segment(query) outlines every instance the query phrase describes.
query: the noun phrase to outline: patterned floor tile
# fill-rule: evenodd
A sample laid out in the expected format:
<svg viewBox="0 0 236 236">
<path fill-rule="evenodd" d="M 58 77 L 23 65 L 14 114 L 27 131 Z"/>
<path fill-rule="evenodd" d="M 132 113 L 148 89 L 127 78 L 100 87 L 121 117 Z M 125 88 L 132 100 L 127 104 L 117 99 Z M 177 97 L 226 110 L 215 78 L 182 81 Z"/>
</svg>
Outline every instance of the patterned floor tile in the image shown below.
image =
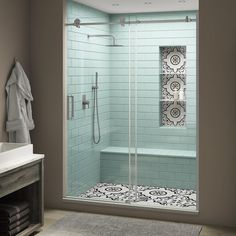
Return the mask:
<svg viewBox="0 0 236 236">
<path fill-rule="evenodd" d="M 137 197 L 135 194 L 135 189 L 133 188 L 129 192 L 129 185 L 122 184 L 104 183 L 98 183 L 97 185 L 90 189 L 86 192 L 80 195 L 79 198 L 94 200 L 107 201 L 125 202 L 129 202 L 136 205 L 143 205 L 157 207 L 159 206 L 171 208 L 182 208 L 186 209 L 195 210 L 196 208 L 196 191 L 192 190 L 188 190 L 169 188 L 158 187 L 146 186 L 137 186 Z"/>
</svg>

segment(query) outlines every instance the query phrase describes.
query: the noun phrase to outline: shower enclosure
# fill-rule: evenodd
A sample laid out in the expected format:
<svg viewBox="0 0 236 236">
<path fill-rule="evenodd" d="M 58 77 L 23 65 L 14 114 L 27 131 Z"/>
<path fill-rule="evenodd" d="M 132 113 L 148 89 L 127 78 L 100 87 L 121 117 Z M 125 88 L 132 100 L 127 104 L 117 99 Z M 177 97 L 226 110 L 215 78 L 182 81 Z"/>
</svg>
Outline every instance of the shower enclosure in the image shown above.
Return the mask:
<svg viewBox="0 0 236 236">
<path fill-rule="evenodd" d="M 101 203 L 123 204 L 133 206 L 140 206 L 177 209 L 191 211 L 197 210 L 197 133 L 197 82 L 196 73 L 197 69 L 196 26 L 196 12 L 141 13 L 135 14 L 108 14 L 73 1 L 67 1 L 67 137 L 67 149 L 65 175 L 64 197 L 80 201 L 91 201 Z"/>
</svg>

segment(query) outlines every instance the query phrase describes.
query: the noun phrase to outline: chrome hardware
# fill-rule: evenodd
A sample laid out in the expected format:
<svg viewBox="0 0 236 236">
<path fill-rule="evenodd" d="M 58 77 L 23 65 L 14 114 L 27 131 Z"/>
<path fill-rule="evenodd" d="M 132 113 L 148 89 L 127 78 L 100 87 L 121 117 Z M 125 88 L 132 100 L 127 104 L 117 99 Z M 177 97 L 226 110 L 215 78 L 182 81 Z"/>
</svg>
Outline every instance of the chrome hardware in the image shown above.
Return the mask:
<svg viewBox="0 0 236 236">
<path fill-rule="evenodd" d="M 67 118 L 68 120 L 72 120 L 74 117 L 74 96 L 72 95 L 67 95 Z"/>
<path fill-rule="evenodd" d="M 88 109 L 89 107 L 89 102 L 86 98 L 86 95 L 82 95 L 82 108 L 84 109 Z"/>
</svg>

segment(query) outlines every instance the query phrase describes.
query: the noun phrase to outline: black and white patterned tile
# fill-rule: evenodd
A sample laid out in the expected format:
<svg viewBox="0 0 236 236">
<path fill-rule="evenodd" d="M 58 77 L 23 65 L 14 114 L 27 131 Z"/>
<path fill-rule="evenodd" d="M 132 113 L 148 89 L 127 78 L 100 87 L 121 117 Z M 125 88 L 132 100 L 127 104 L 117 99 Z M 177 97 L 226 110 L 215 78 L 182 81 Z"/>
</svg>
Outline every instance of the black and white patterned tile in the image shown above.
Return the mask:
<svg viewBox="0 0 236 236">
<path fill-rule="evenodd" d="M 133 202 L 137 205 L 160 206 L 179 208 L 196 209 L 196 191 L 192 190 L 187 190 L 168 188 L 159 187 L 143 186 L 137 186 L 137 196 L 135 199 L 135 191 L 133 187 L 129 192 L 129 185 L 122 184 L 102 183 L 98 183 L 98 184 L 83 194 L 80 195 L 79 198 L 94 200 L 108 201 Z"/>
<path fill-rule="evenodd" d="M 161 125 L 164 126 L 177 127 L 181 127 L 185 126 L 186 116 L 186 103 L 182 101 L 165 101 L 161 103 L 161 112 Z"/>
<path fill-rule="evenodd" d="M 178 74 L 163 74 L 161 75 L 162 91 L 162 99 L 167 100 L 173 100 L 174 98 L 174 94 L 175 92 L 180 93 L 178 92 L 183 91 L 184 95 L 182 96 L 187 97 L 185 96 L 186 86 L 186 75 Z"/>
<path fill-rule="evenodd" d="M 185 126 L 186 120 L 186 101 L 185 103 L 186 97 L 186 46 L 168 46 L 164 47 L 160 47 L 161 61 L 161 68 L 162 72 L 161 77 L 161 83 L 162 85 L 161 90 L 162 96 L 161 94 L 162 99 L 161 104 L 161 126 L 177 127 L 181 127 Z"/>
<path fill-rule="evenodd" d="M 186 74 L 186 46 L 169 46 L 165 47 L 160 47 L 161 58 L 162 66 L 162 73 L 167 74 Z"/>
</svg>

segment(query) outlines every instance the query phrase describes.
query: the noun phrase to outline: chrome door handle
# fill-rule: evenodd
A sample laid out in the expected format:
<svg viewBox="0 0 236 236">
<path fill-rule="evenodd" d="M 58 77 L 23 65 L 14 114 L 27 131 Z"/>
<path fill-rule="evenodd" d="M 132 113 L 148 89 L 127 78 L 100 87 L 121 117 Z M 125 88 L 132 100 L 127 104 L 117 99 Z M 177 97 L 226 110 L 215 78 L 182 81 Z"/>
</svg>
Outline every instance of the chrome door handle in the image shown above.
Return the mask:
<svg viewBox="0 0 236 236">
<path fill-rule="evenodd" d="M 74 119 L 74 96 L 72 95 L 67 95 L 67 119 L 70 120 Z"/>
</svg>

